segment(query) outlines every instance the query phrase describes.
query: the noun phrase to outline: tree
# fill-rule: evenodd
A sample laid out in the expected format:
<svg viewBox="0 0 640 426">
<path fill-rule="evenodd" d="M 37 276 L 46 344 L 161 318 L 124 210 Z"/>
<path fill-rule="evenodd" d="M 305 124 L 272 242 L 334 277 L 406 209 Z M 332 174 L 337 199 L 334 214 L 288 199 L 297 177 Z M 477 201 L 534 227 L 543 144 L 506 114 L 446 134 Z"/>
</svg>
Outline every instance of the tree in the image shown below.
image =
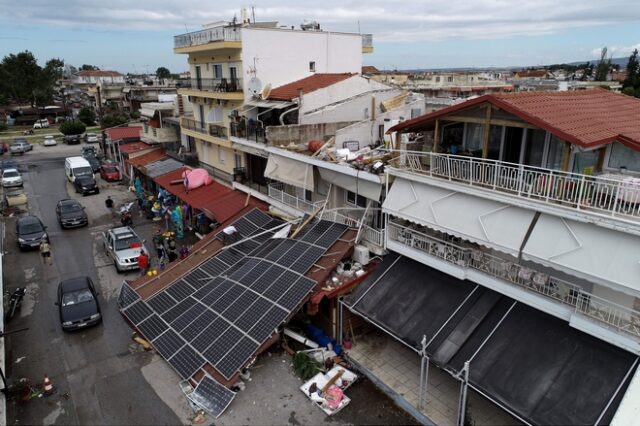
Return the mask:
<svg viewBox="0 0 640 426">
<path fill-rule="evenodd" d="M 96 66 L 85 64 L 84 64 L 78 69 L 81 71 L 87 71 L 98 70 L 100 69 Z"/>
<path fill-rule="evenodd" d="M 29 101 L 32 106 L 42 107 L 52 102 L 55 83 L 61 77 L 64 63 L 61 59 L 50 59 L 43 68 L 39 66 L 32 52 L 26 51 L 16 54 L 10 54 L 4 57 L 0 65 L 0 98 L 4 98 L 9 101 L 22 102 Z"/>
<path fill-rule="evenodd" d="M 603 47 L 601 51 L 601 56 L 596 68 L 595 76 L 594 81 L 606 81 L 611 69 L 611 58 L 607 58 L 607 47 Z"/>
<path fill-rule="evenodd" d="M 156 77 L 159 79 L 168 79 L 171 77 L 171 73 L 170 70 L 165 67 L 158 67 L 156 71 Z"/>
<path fill-rule="evenodd" d="M 105 115 L 100 122 L 101 128 L 103 129 L 117 126 L 128 123 L 129 119 L 125 115 L 111 114 L 109 115 Z"/>
<path fill-rule="evenodd" d="M 66 122 L 62 123 L 59 127 L 59 131 L 64 135 L 78 135 L 84 133 L 86 130 L 86 126 L 81 122 L 75 121 L 77 122 Z"/>
<path fill-rule="evenodd" d="M 82 107 L 84 108 L 81 108 L 78 114 L 78 119 L 83 123 L 88 126 L 94 125 L 96 117 L 94 112 L 92 108 L 86 107 Z"/>
<path fill-rule="evenodd" d="M 638 56 L 638 49 L 635 49 L 630 56 L 627 64 L 626 69 L 627 76 L 623 83 L 623 93 L 633 96 L 639 97 L 640 91 L 640 64 Z"/>
</svg>

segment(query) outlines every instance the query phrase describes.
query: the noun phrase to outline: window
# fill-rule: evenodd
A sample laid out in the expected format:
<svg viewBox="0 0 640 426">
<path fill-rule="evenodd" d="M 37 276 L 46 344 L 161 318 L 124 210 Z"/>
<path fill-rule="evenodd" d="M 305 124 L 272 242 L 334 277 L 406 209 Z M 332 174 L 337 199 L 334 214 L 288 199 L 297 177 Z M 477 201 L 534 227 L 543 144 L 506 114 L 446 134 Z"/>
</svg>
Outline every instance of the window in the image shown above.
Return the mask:
<svg viewBox="0 0 640 426">
<path fill-rule="evenodd" d="M 221 79 L 222 77 L 222 65 L 220 64 L 214 64 L 213 67 L 213 74 L 215 79 Z"/>
<path fill-rule="evenodd" d="M 541 129 L 527 129 L 527 135 L 525 153 L 524 164 L 537 167 L 542 166 L 542 163 L 545 145 L 546 131 Z"/>
<path fill-rule="evenodd" d="M 554 135 L 551 135 L 549 142 L 548 151 L 546 162 L 546 168 L 557 170 L 560 170 L 562 166 L 562 160 L 564 144 L 564 141 L 558 138 Z"/>
<path fill-rule="evenodd" d="M 598 150 L 587 151 L 581 152 L 575 152 L 573 163 L 573 172 L 582 174 L 591 175 L 595 172 L 595 170 L 600 152 L 599 148 Z"/>
<path fill-rule="evenodd" d="M 225 153 L 224 148 L 223 148 L 220 146 L 218 146 L 218 152 L 219 162 L 220 164 L 224 164 L 225 162 Z"/>
<path fill-rule="evenodd" d="M 310 61 L 309 64 L 309 71 L 311 72 L 315 72 L 316 70 L 316 65 L 315 61 Z"/>
<path fill-rule="evenodd" d="M 367 199 L 365 197 L 358 195 L 354 192 L 350 191 L 346 191 L 346 203 L 348 204 L 365 208 L 367 203 Z"/>
<path fill-rule="evenodd" d="M 449 82 L 453 82 L 453 78 L 454 77 L 450 76 L 448 78 L 447 76 L 447 81 Z"/>
<path fill-rule="evenodd" d="M 640 172 L 640 152 L 631 149 L 619 143 L 615 143 L 611 145 L 608 163 L 608 167 L 614 169 L 620 169 L 624 168 L 630 171 L 636 172 Z"/>
<path fill-rule="evenodd" d="M 490 128 L 488 155 L 488 159 L 499 160 L 500 158 L 500 153 L 502 144 L 503 126 L 491 125 Z"/>
<path fill-rule="evenodd" d="M 242 159 L 241 155 L 238 154 L 234 154 L 234 160 L 235 168 L 242 168 Z"/>
<path fill-rule="evenodd" d="M 466 128 L 466 132 L 464 144 L 465 146 L 465 150 L 468 151 L 474 155 L 480 157 L 482 153 L 483 145 L 483 133 L 484 125 L 480 124 L 472 123 L 467 123 Z"/>
<path fill-rule="evenodd" d="M 440 82 L 440 78 L 438 75 L 435 80 L 435 82 Z"/>
</svg>

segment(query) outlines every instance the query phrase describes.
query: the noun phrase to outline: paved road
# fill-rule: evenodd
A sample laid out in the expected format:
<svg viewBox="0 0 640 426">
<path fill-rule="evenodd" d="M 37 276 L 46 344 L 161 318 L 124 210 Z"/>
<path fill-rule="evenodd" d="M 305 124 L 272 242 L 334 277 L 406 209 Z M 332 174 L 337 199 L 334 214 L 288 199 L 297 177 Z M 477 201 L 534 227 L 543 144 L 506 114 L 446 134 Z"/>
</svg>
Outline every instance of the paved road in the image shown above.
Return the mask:
<svg viewBox="0 0 640 426">
<path fill-rule="evenodd" d="M 116 296 L 124 275 L 118 275 L 101 250 L 100 233 L 110 225 L 111 219 L 105 210 L 104 203 L 107 193 L 118 202 L 131 196 L 118 188 L 102 183 L 100 195 L 78 198 L 86 206 L 90 221 L 89 228 L 62 230 L 56 221 L 54 206 L 59 199 L 75 195 L 64 177 L 63 160 L 66 152 L 43 151 L 43 146 L 17 160 L 23 164 L 26 191 L 29 195 L 29 212 L 39 216 L 48 228 L 52 244 L 54 266 L 43 266 L 37 252 L 19 252 L 14 237 L 15 218 L 6 219 L 7 230 L 5 245 L 5 287 L 26 286 L 28 292 L 19 315 L 6 326 L 6 330 L 29 327 L 28 331 L 7 336 L 7 372 L 10 383 L 24 376 L 39 383 L 47 373 L 58 390 L 55 395 L 26 402 L 9 401 L 7 424 L 176 424 L 185 422 L 183 415 L 179 417 L 165 404 L 166 398 L 156 380 L 169 381 L 175 395 L 177 378 L 159 364 L 157 355 L 142 351 L 131 341 L 131 330 L 117 311 Z M 100 326 L 78 332 L 62 333 L 54 303 L 59 279 L 87 274 L 97 283 L 104 320 Z M 180 405 L 174 401 L 168 401 L 173 406 Z"/>
</svg>

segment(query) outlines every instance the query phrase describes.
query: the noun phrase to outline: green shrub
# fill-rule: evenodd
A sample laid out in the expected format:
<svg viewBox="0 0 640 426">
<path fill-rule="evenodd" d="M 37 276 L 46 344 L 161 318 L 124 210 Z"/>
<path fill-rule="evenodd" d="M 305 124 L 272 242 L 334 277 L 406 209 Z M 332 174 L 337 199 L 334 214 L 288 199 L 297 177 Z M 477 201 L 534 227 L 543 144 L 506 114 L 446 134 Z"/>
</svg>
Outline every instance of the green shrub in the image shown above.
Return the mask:
<svg viewBox="0 0 640 426">
<path fill-rule="evenodd" d="M 78 135 L 84 133 L 86 130 L 86 125 L 81 122 L 64 122 L 59 127 L 59 131 L 64 135 Z"/>
</svg>

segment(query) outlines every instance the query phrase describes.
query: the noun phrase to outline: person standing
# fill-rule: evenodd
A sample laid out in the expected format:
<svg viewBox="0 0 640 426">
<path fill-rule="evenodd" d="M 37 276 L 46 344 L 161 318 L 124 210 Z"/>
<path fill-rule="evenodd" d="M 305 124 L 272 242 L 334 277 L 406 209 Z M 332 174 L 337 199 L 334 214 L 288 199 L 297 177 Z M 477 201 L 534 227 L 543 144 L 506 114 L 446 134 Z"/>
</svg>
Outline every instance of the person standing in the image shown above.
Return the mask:
<svg viewBox="0 0 640 426">
<path fill-rule="evenodd" d="M 108 209 L 110 213 L 112 218 L 114 217 L 114 203 L 110 196 L 109 195 L 105 201 L 105 205 L 107 209 Z"/>
<path fill-rule="evenodd" d="M 51 249 L 50 245 L 46 239 L 43 239 L 40 244 L 39 249 L 43 262 L 43 264 L 48 265 L 52 265 L 51 253 Z"/>
<path fill-rule="evenodd" d="M 138 260 L 138 265 L 140 269 L 142 277 L 146 274 L 149 267 L 149 257 L 144 250 L 141 250 L 137 260 Z"/>
</svg>

